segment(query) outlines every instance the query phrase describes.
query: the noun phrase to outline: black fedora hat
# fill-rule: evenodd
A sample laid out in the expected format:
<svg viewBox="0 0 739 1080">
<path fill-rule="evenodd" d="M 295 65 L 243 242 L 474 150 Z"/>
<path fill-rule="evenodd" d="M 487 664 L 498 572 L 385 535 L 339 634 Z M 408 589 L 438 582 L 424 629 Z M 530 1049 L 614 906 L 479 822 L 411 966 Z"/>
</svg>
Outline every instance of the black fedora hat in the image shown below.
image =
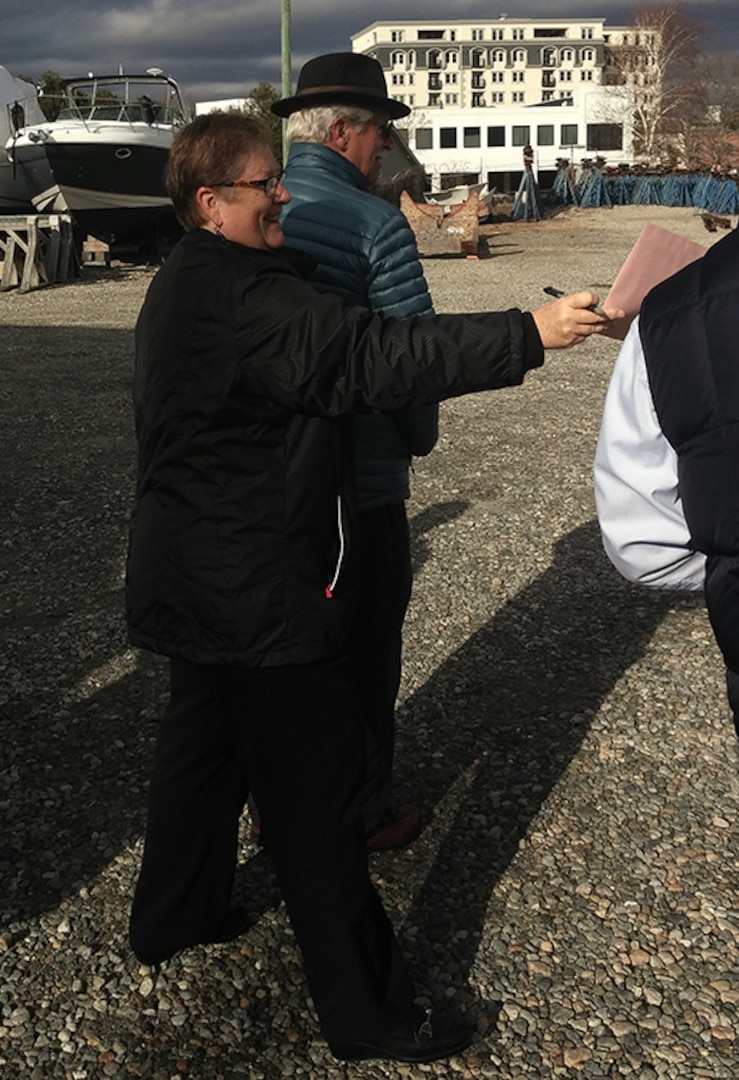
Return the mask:
<svg viewBox="0 0 739 1080">
<path fill-rule="evenodd" d="M 326 54 L 309 60 L 301 69 L 295 95 L 276 101 L 271 108 L 272 112 L 284 118 L 299 109 L 336 104 L 346 104 L 363 106 L 389 115 L 392 120 L 409 115 L 410 110 L 408 106 L 387 96 L 387 89 L 383 70 L 377 60 L 365 55 L 351 52 Z"/>
</svg>

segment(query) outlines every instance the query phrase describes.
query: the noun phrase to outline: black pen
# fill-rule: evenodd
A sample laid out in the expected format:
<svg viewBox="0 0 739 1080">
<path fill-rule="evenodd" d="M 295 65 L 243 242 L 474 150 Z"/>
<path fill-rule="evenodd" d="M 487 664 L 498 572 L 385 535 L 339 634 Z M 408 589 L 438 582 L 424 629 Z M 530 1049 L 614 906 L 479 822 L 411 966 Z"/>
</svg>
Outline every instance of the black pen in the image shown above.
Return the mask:
<svg viewBox="0 0 739 1080">
<path fill-rule="evenodd" d="M 543 288 L 544 293 L 555 298 L 560 298 L 567 295 L 564 291 L 552 286 L 547 286 Z M 596 305 L 588 306 L 588 309 L 599 315 L 605 315 L 604 311 Z"/>
</svg>

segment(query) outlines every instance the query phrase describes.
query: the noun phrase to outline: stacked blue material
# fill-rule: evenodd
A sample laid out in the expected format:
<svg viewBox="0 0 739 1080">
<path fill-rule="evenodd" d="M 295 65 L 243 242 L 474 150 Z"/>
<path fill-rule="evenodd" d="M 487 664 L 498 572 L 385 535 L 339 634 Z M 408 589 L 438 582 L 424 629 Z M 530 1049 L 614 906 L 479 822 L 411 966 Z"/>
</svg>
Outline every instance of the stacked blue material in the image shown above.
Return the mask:
<svg viewBox="0 0 739 1080">
<path fill-rule="evenodd" d="M 576 184 L 573 179 L 573 171 L 568 162 L 564 162 L 560 166 L 546 200 L 548 206 L 573 204 L 585 207 L 624 205 L 661 205 L 675 207 L 694 207 L 722 216 L 739 215 L 739 188 L 734 178 L 700 173 L 671 173 L 663 175 L 621 172 L 609 175 L 599 166 L 585 161 Z"/>
<path fill-rule="evenodd" d="M 513 219 L 540 220 L 543 215 L 543 205 L 540 190 L 532 172 L 524 171 L 514 202 Z"/>
</svg>

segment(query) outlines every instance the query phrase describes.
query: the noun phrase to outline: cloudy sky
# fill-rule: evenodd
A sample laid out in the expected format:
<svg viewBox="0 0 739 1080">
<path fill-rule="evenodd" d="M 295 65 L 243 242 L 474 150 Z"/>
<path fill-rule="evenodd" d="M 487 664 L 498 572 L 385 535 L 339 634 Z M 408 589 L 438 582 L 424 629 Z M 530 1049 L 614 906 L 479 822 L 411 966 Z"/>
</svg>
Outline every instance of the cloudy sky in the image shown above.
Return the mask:
<svg viewBox="0 0 739 1080">
<path fill-rule="evenodd" d="M 244 96 L 262 79 L 281 87 L 281 0 L 27 0 L 0 0 L 0 63 L 14 74 L 38 78 L 49 69 L 65 76 L 114 73 L 120 68 L 133 73 L 155 66 L 176 79 L 192 102 Z M 397 18 L 446 19 L 453 10 L 455 18 L 485 18 L 507 11 L 509 17 L 604 17 L 612 26 L 629 22 L 638 4 L 591 0 L 506 0 L 494 8 L 485 0 L 376 0 L 292 0 L 292 60 L 293 82 L 302 63 L 314 54 L 351 49 L 351 36 L 375 21 Z M 705 51 L 724 49 L 739 52 L 739 0 L 687 0 L 688 13 L 704 22 L 714 36 Z"/>
</svg>

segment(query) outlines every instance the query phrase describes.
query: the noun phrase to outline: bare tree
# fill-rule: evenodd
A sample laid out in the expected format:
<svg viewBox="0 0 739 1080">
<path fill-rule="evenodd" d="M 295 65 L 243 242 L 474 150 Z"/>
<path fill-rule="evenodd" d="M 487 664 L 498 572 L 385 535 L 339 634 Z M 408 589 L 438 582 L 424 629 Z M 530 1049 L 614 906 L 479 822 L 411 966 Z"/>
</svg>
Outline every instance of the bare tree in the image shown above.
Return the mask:
<svg viewBox="0 0 739 1080">
<path fill-rule="evenodd" d="M 277 162 L 281 162 L 282 154 L 282 120 L 270 111 L 272 104 L 279 99 L 280 95 L 276 88 L 268 82 L 262 81 L 250 91 L 247 101 L 247 110 L 261 118 L 270 130 L 272 147 Z"/>
<path fill-rule="evenodd" d="M 621 42 L 611 44 L 610 63 L 616 80 L 632 97 L 635 150 L 644 161 L 655 163 L 668 156 L 665 152 L 674 123 L 681 110 L 688 106 L 692 109 L 695 102 L 694 66 L 701 40 L 706 32 L 702 24 L 687 16 L 685 3 L 674 1 L 654 6 L 643 6 L 637 10 L 633 23 Z"/>
</svg>

